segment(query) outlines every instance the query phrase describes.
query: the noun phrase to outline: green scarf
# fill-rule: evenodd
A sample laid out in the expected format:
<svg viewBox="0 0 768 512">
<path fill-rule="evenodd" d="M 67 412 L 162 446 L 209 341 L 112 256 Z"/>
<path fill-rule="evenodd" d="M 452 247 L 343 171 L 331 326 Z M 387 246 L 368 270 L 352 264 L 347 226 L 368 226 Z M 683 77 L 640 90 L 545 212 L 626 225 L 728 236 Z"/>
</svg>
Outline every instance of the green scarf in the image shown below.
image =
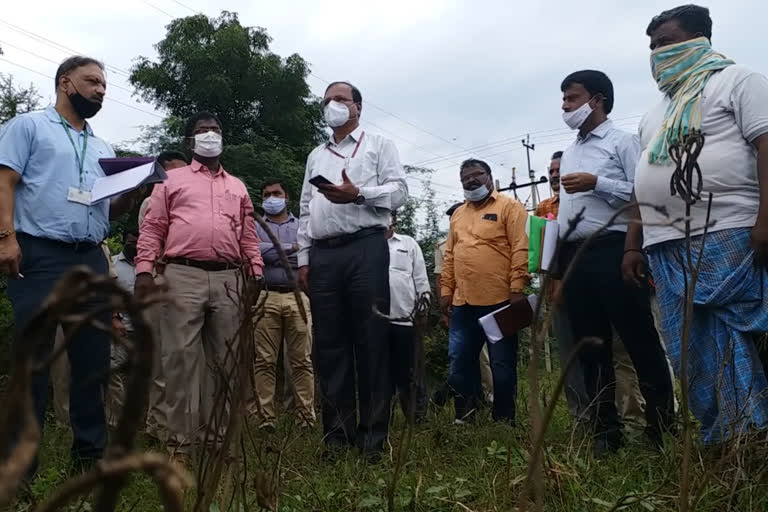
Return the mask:
<svg viewBox="0 0 768 512">
<path fill-rule="evenodd" d="M 705 36 L 680 43 L 662 47 L 653 51 L 651 55 L 652 72 L 660 90 L 671 97 L 671 101 L 666 111 L 664 121 L 659 132 L 651 144 L 649 163 L 664 164 L 669 160 L 669 148 L 681 140 L 693 130 L 701 130 L 701 111 L 700 102 L 703 89 L 711 76 L 715 73 L 735 63 L 713 50 L 709 41 Z"/>
</svg>

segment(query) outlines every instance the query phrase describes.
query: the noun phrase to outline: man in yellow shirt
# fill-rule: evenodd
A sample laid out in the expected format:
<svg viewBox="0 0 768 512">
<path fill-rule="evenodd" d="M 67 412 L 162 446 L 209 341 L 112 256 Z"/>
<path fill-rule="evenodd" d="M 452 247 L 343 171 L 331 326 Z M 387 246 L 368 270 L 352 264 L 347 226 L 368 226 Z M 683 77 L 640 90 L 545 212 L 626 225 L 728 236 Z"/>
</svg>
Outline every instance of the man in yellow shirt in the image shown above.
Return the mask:
<svg viewBox="0 0 768 512">
<path fill-rule="evenodd" d="M 441 308 L 444 314 L 451 313 L 449 344 L 450 372 L 449 383 L 455 393 L 456 423 L 461 424 L 473 415 L 474 409 L 475 384 L 479 381 L 478 356 L 487 339 L 478 322 L 479 318 L 514 300 L 522 298 L 527 279 L 528 240 L 525 230 L 527 212 L 521 203 L 495 191 L 490 167 L 483 161 L 470 159 L 461 164 L 460 176 L 466 201 L 452 216 L 441 277 Z M 493 377 L 494 394 L 493 419 L 514 424 L 517 380 L 517 336 L 510 336 L 488 346 Z"/>
</svg>

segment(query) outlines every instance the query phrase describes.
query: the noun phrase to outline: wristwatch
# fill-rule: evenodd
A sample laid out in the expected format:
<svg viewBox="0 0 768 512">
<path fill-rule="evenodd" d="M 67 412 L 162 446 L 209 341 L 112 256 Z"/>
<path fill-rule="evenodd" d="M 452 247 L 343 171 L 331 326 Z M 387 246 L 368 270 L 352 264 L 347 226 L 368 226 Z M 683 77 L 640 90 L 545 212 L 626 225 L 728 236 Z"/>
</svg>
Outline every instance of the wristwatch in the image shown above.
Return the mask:
<svg viewBox="0 0 768 512">
<path fill-rule="evenodd" d="M 354 200 L 354 204 L 359 205 L 363 205 L 365 202 L 365 197 L 362 195 L 358 195 L 356 199 Z"/>
</svg>

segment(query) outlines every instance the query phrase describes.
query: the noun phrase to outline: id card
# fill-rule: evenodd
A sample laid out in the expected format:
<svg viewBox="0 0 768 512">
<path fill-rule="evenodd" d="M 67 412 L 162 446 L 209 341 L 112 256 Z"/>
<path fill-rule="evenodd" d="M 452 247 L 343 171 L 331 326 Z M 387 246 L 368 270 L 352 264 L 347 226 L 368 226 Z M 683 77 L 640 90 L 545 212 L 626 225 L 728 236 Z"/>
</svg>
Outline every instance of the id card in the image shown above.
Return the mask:
<svg viewBox="0 0 768 512">
<path fill-rule="evenodd" d="M 69 187 L 67 197 L 68 201 L 89 206 L 91 205 L 91 191 L 85 191 L 75 187 Z"/>
</svg>

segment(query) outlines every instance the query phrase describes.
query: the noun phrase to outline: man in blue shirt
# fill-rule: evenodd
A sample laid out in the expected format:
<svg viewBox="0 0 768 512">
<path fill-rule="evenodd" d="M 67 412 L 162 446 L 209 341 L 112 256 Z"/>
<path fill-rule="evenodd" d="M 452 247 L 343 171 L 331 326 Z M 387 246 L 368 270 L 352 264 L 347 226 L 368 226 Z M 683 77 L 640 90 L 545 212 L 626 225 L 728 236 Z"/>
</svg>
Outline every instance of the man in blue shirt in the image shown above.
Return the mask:
<svg viewBox="0 0 768 512">
<path fill-rule="evenodd" d="M 107 89 L 102 64 L 91 58 L 76 56 L 63 61 L 56 73 L 56 104 L 42 111 L 16 116 L 0 130 L 0 273 L 9 275 L 8 293 L 14 312 L 17 348 L 23 346 L 22 332 L 37 312 L 57 281 L 73 266 L 84 265 L 99 274 L 107 275 L 108 264 L 100 244 L 108 235 L 110 215 L 117 217 L 132 207 L 132 197 L 124 196 L 109 202 L 90 203 L 90 192 L 96 179 L 104 175 L 98 160 L 116 156 L 111 147 L 95 135 L 86 121 L 100 110 Z M 67 350 L 71 366 L 70 418 L 73 431 L 72 457 L 76 468 L 89 466 L 102 455 L 106 439 L 106 429 L 103 396 L 109 371 L 109 339 L 106 333 L 88 327 L 79 330 L 72 338 Z M 49 372 L 47 367 L 33 376 L 33 395 L 38 423 L 42 429 L 48 397 Z M 52 329 L 43 346 L 34 348 L 41 359 L 51 353 L 55 333 Z M 109 325 L 110 313 L 106 312 L 100 320 Z"/>
<path fill-rule="evenodd" d="M 620 272 L 629 214 L 624 212 L 618 216 L 616 223 L 603 230 L 602 226 L 630 202 L 639 147 L 636 137 L 617 128 L 608 117 L 614 105 L 613 82 L 601 71 L 585 70 L 570 74 L 562 83 L 564 122 L 578 133 L 576 139 L 562 154 L 560 165 L 561 189 L 558 219 L 562 241 L 560 260 L 562 270 L 573 264 L 572 276 L 562 284 L 562 306 L 570 321 L 574 340 L 578 342 L 585 338 L 599 338 L 601 345 L 584 347 L 579 354 L 591 416 L 594 421 L 594 452 L 596 456 L 605 456 L 622 446 L 623 438 L 615 400 L 615 385 L 612 351 L 612 326 L 616 329 L 636 370 L 641 392 L 646 402 L 647 435 L 656 443 L 661 443 L 661 433 L 673 427 L 673 389 L 664 351 L 652 319 L 648 289 L 633 288 L 624 283 Z M 592 235 L 596 236 L 577 261 L 574 256 Z M 569 232 L 570 222 L 583 210 L 583 219 Z"/>
</svg>

